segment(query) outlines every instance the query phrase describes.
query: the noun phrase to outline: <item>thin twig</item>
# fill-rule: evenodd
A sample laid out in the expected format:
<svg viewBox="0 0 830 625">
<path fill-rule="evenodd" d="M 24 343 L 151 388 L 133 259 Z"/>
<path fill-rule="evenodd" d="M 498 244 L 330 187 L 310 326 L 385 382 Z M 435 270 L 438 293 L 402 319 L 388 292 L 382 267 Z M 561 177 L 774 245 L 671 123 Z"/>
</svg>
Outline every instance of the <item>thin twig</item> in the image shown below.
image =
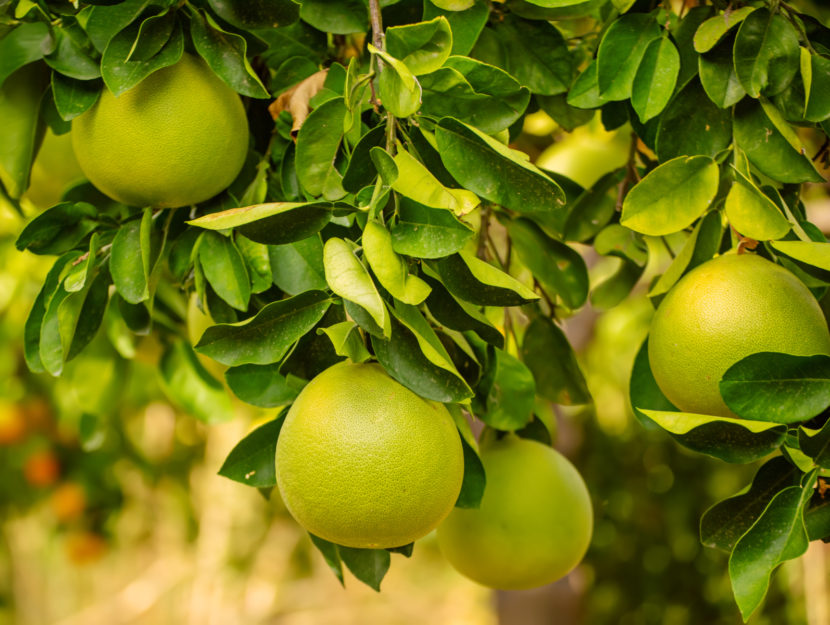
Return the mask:
<svg viewBox="0 0 830 625">
<path fill-rule="evenodd" d="M 379 0 L 369 0 L 369 5 L 370 19 L 372 30 L 372 40 L 374 47 L 381 51 L 385 50 L 385 39 L 382 22 L 382 17 L 380 7 Z M 393 155 L 395 152 L 396 128 L 396 121 L 394 116 L 387 109 L 386 130 L 386 151 Z M 382 60 L 378 56 L 377 60 L 378 68 L 378 74 L 384 71 L 384 65 Z M 373 97 L 373 101 L 378 102 L 372 86 Z"/>
<path fill-rule="evenodd" d="M 639 182 L 640 178 L 636 169 L 637 139 L 636 134 L 632 131 L 628 159 L 626 165 L 626 174 L 619 186 L 616 204 L 616 210 L 621 211 L 626 192 L 632 182 Z"/>
</svg>

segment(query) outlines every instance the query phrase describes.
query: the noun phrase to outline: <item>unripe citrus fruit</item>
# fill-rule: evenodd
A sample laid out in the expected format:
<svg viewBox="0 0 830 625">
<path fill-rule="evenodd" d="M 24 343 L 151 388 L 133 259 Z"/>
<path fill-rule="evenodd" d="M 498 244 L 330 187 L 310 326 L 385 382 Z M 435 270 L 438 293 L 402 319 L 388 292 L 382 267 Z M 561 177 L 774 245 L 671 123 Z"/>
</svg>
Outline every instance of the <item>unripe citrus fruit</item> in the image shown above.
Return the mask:
<svg viewBox="0 0 830 625">
<path fill-rule="evenodd" d="M 479 510 L 455 508 L 437 530 L 439 545 L 446 558 L 462 574 L 483 585 L 506 590 L 534 588 L 555 581 L 570 572 L 583 558 L 591 539 L 593 524 L 593 515 L 589 493 L 581 475 L 565 457 L 551 447 L 538 442 L 510 435 L 500 440 L 491 442 L 482 448 L 481 457 L 486 476 L 486 486 Z"/>
<path fill-rule="evenodd" d="M 800 356 L 830 353 L 830 334 L 818 303 L 804 284 L 789 271 L 758 256 L 743 254 L 722 256 L 701 265 L 682 278 L 663 299 L 654 316 L 649 334 L 648 355 L 654 378 L 665 395 L 677 408 L 687 412 L 730 417 L 734 415 L 724 403 L 719 390 L 719 381 L 730 366 L 747 356 L 759 352 L 780 352 Z"/>
<path fill-rule="evenodd" d="M 177 64 L 154 72 L 133 88 L 117 97 L 105 89 L 97 103 L 88 111 L 73 121 L 72 136 L 75 153 L 83 172 L 96 187 L 115 200 L 134 206 L 174 207 L 199 203 L 215 195 L 230 185 L 240 171 L 245 159 L 248 145 L 248 124 L 240 98 L 198 57 L 186 53 Z"/>
<path fill-rule="evenodd" d="M 311 533 L 338 544 L 361 548 L 382 548 L 403 546 L 425 535 L 447 516 L 458 497 L 463 476 L 463 453 L 460 438 L 451 416 L 443 405 L 423 399 L 388 376 L 380 365 L 339 363 L 317 375 L 302 391 L 287 414 L 276 448 L 277 483 L 287 508 L 298 522 Z"/>
</svg>

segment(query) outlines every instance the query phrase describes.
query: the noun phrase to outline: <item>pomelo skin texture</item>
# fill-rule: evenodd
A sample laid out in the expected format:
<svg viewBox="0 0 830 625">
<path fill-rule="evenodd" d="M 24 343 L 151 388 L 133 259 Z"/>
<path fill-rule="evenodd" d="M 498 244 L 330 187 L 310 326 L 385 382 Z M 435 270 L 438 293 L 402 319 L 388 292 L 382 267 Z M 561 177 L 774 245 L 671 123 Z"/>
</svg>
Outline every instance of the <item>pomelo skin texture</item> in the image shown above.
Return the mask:
<svg viewBox="0 0 830 625">
<path fill-rule="evenodd" d="M 461 440 L 451 416 L 443 405 L 423 399 L 391 378 L 378 364 L 340 363 L 320 373 L 303 389 L 288 412 L 278 440 L 276 452 L 277 481 L 282 498 L 293 517 L 309 532 L 337 544 L 360 548 L 384 548 L 404 546 L 423 536 L 436 527 L 452 509 L 460 492 L 464 466 Z"/>
<path fill-rule="evenodd" d="M 437 530 L 439 546 L 447 559 L 460 573 L 483 585 L 504 590 L 528 589 L 550 583 L 566 575 L 581 561 L 589 545 L 593 527 L 593 515 L 589 492 L 578 470 L 561 454 L 547 445 L 511 435 L 482 447 L 481 456 L 487 481 L 480 509 L 455 509 Z"/>
<path fill-rule="evenodd" d="M 97 188 L 115 200 L 132 206 L 175 207 L 194 204 L 207 200 L 228 187 L 241 170 L 246 157 L 248 142 L 248 124 L 240 98 L 198 57 L 186 53 L 177 64 L 154 72 L 133 88 L 117 97 L 105 88 L 97 104 L 73 121 L 72 130 L 73 147 L 82 171 Z"/>
<path fill-rule="evenodd" d="M 651 324 L 648 347 L 649 362 L 656 381 L 665 395 L 676 407 L 685 412 L 730 417 L 735 416 L 724 403 L 719 390 L 719 381 L 730 366 L 747 356 L 759 352 L 780 352 L 798 356 L 830 354 L 830 333 L 818 303 L 803 283 L 789 271 L 756 255 L 724 255 L 701 265 L 682 278 L 664 298 L 657 310 Z"/>
</svg>

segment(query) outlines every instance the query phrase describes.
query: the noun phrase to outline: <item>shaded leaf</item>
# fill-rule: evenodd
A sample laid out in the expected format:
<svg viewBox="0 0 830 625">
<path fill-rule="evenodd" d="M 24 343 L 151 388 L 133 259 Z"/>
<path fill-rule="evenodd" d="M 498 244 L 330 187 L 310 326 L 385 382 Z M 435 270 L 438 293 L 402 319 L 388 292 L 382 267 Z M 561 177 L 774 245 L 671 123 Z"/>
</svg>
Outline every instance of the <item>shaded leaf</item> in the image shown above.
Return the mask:
<svg viewBox="0 0 830 625">
<path fill-rule="evenodd" d="M 288 405 L 293 401 L 305 384 L 302 380 L 290 375 L 284 376 L 279 374 L 279 364 L 263 365 L 247 364 L 229 368 L 225 373 L 225 379 L 229 387 L 238 398 L 249 404 L 264 408 L 271 408 Z"/>
<path fill-rule="evenodd" d="M 206 423 L 216 423 L 226 421 L 234 417 L 230 400 L 221 384 L 208 373 L 199 361 L 190 345 L 185 341 L 177 341 L 168 347 L 163 355 L 159 364 L 159 374 L 165 394 L 187 413 Z"/>
<path fill-rule="evenodd" d="M 271 487 L 276 486 L 275 454 L 278 437 L 284 421 L 285 413 L 278 417 L 260 426 L 245 436 L 231 451 L 226 458 L 218 474 L 235 481 L 258 488 Z"/>
</svg>

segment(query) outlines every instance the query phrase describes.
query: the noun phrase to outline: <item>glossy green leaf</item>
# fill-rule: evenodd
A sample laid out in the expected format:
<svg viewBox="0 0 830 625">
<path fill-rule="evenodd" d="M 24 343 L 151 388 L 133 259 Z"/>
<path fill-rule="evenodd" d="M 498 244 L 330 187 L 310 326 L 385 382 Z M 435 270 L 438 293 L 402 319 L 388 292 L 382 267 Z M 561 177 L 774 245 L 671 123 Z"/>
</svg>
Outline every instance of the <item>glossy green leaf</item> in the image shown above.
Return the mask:
<svg viewBox="0 0 830 625">
<path fill-rule="evenodd" d="M 121 226 L 113 241 L 110 259 L 110 271 L 117 291 L 128 303 L 137 304 L 150 298 L 149 287 L 149 273 L 146 269 L 146 264 L 141 244 L 141 221 L 133 220 Z"/>
<path fill-rule="evenodd" d="M 514 250 L 522 264 L 531 270 L 536 280 L 554 297 L 558 296 L 567 308 L 577 309 L 587 301 L 589 284 L 587 268 L 583 259 L 578 253 L 565 244 L 549 237 L 534 223 L 526 219 L 518 219 L 509 222 L 507 226 Z"/>
<path fill-rule="evenodd" d="M 521 348 L 521 358 L 532 372 L 538 394 L 548 400 L 558 404 L 568 405 L 585 404 L 591 402 L 591 396 L 573 350 L 561 329 L 548 318 L 538 317 L 527 326 Z"/>
<path fill-rule="evenodd" d="M 641 122 L 644 123 L 661 113 L 668 103 L 674 91 L 680 68 L 680 56 L 675 46 L 667 36 L 652 41 L 646 49 L 641 62 L 637 70 L 632 84 L 631 103 Z"/>
<path fill-rule="evenodd" d="M 823 355 L 807 356 L 795 356 L 779 353 L 763 352 L 745 357 L 727 370 L 720 382 L 720 391 L 728 407 L 743 418 L 789 424 L 807 420 L 823 412 L 830 404 L 830 356 Z"/>
<path fill-rule="evenodd" d="M 323 333 L 328 336 L 337 355 L 346 357 L 351 361 L 357 363 L 363 362 L 372 357 L 365 345 L 355 322 L 347 320 L 324 328 L 318 328 L 317 333 L 319 334 Z"/>
<path fill-rule="evenodd" d="M 597 55 L 597 82 L 600 96 L 606 100 L 615 101 L 628 99 L 632 94 L 632 89 L 636 74 L 649 44 L 660 37 L 660 29 L 653 16 L 646 14 L 634 13 L 621 16 L 611 24 L 602 37 Z"/>
<path fill-rule="evenodd" d="M 421 86 L 414 74 L 403 62 L 384 51 L 379 50 L 369 43 L 368 48 L 371 53 L 382 59 L 383 66 L 378 81 L 378 94 L 384 107 L 395 116 L 401 118 L 408 117 L 415 114 L 420 108 L 422 91 Z"/>
<path fill-rule="evenodd" d="M 344 121 L 347 111 L 343 98 L 334 98 L 322 104 L 312 111 L 301 127 L 296 140 L 296 166 L 298 179 L 305 190 L 313 196 L 318 196 L 322 194 L 326 176 L 332 168 L 342 139 Z"/>
<path fill-rule="evenodd" d="M 717 164 L 710 158 L 703 156 L 678 157 L 663 164 L 653 170 L 628 192 L 623 203 L 621 224 L 643 234 L 655 236 L 670 234 L 683 229 L 695 221 L 711 204 L 718 190 L 719 174 Z"/>
<path fill-rule="evenodd" d="M 589 64 L 577 77 L 568 92 L 567 99 L 567 104 L 576 108 L 583 109 L 592 109 L 599 108 L 610 100 L 600 95 L 597 73 L 597 62 L 595 58 Z"/>
<path fill-rule="evenodd" d="M 234 416 L 230 400 L 221 383 L 214 379 L 205 369 L 199 361 L 190 345 L 185 341 L 177 341 L 169 347 L 162 356 L 159 366 L 160 379 L 166 395 L 188 414 L 206 423 L 217 423 L 229 420 Z"/>
<path fill-rule="evenodd" d="M 208 14 L 203 15 L 194 10 L 191 14 L 191 36 L 196 50 L 216 74 L 237 92 L 250 97 L 259 98 L 268 98 L 269 94 L 247 59 L 247 41 L 240 35 L 224 29 Z"/>
<path fill-rule="evenodd" d="M 270 245 L 279 245 L 307 239 L 321 230 L 330 220 L 333 206 L 327 202 L 273 202 L 228 210 L 210 214 L 187 222 L 188 224 L 209 230 L 224 230 L 233 228 L 253 241 Z"/>
<path fill-rule="evenodd" d="M 731 553 L 736 543 L 757 520 L 777 493 L 786 488 L 797 485 L 801 474 L 784 456 L 776 456 L 767 461 L 760 467 L 748 488 L 736 495 L 721 501 L 709 508 L 703 515 L 700 522 L 700 538 L 703 545 Z"/>
<path fill-rule="evenodd" d="M 247 30 L 260 29 L 272 29 L 295 22 L 299 16 L 299 6 L 291 0 L 207 0 L 210 7 L 224 20 L 238 28 Z"/>
<path fill-rule="evenodd" d="M 432 20 L 388 28 L 386 32 L 386 48 L 390 55 L 402 61 L 414 75 L 428 74 L 440 68 L 452 52 L 452 33 L 449 22 L 445 17 L 437 17 Z"/>
<path fill-rule="evenodd" d="M 37 216 L 25 227 L 18 237 L 15 243 L 16 248 L 21 251 L 25 249 L 35 254 L 44 254 L 57 255 L 76 247 L 97 225 L 94 220 L 98 212 L 94 206 L 85 202 L 61 202 Z"/>
<path fill-rule="evenodd" d="M 146 60 L 128 60 L 139 32 L 141 24 L 137 21 L 111 38 L 105 49 L 101 61 L 101 74 L 108 89 L 117 96 L 129 90 L 155 71 L 175 64 L 181 59 L 184 52 L 184 38 L 181 25 L 177 24 L 170 37 L 158 53 Z"/>
<path fill-rule="evenodd" d="M 291 295 L 295 295 L 310 290 L 322 290 L 327 287 L 323 259 L 323 244 L 318 234 L 289 244 L 268 246 L 273 280 L 280 289 Z"/>
<path fill-rule="evenodd" d="M 432 290 L 426 302 L 432 316 L 441 324 L 453 330 L 460 332 L 473 331 L 483 340 L 499 348 L 504 346 L 504 336 L 489 321 L 480 311 L 471 305 L 455 298 L 440 281 L 433 276 L 424 276 Z"/>
<path fill-rule="evenodd" d="M 463 1 L 470 6 L 462 10 L 456 10 L 439 7 L 436 3 L 430 1 L 424 2 L 424 19 L 430 19 L 441 16 L 447 19 L 451 28 L 452 36 L 452 48 L 451 53 L 455 55 L 466 55 L 470 53 L 478 37 L 488 20 L 490 13 L 489 8 L 486 3 L 480 0 L 471 2 Z"/>
<path fill-rule="evenodd" d="M 725 212 L 730 223 L 740 234 L 759 241 L 763 241 L 781 238 L 790 231 L 791 225 L 774 202 L 769 198 L 747 177 L 735 170 L 734 172 L 735 180 L 725 200 Z"/>
<path fill-rule="evenodd" d="M 755 7 L 747 6 L 732 10 L 726 11 L 710 18 L 703 22 L 698 28 L 694 36 L 694 50 L 701 54 L 712 50 L 728 32 L 737 26 L 751 13 L 755 10 Z"/>
<path fill-rule="evenodd" d="M 384 549 L 359 549 L 342 546 L 338 546 L 338 550 L 343 562 L 355 577 L 380 593 L 380 585 L 390 565 L 390 552 Z"/>
<path fill-rule="evenodd" d="M 201 265 L 207 280 L 219 297 L 232 307 L 243 312 L 247 310 L 251 294 L 251 282 L 245 262 L 241 254 L 231 239 L 211 231 L 203 233 L 199 249 L 199 257 Z"/>
<path fill-rule="evenodd" d="M 735 106 L 733 123 L 735 143 L 745 152 L 748 159 L 758 170 L 775 180 L 786 183 L 823 182 L 822 178 L 808 157 L 790 142 L 787 137 L 793 130 L 782 120 L 774 119 L 769 116 L 770 111 L 763 108 L 760 103 L 746 99 Z"/>
<path fill-rule="evenodd" d="M 763 7 L 749 13 L 741 24 L 736 37 L 733 54 L 735 66 L 739 80 L 748 94 L 757 99 L 761 94 L 774 95 L 781 92 L 788 87 L 798 72 L 800 52 L 797 32 L 787 19 L 781 15 L 771 13 L 767 8 Z"/>
<path fill-rule="evenodd" d="M 810 59 L 811 86 L 807 100 L 804 118 L 812 122 L 820 122 L 830 118 L 830 59 L 813 54 Z"/>
<path fill-rule="evenodd" d="M 394 190 L 415 201 L 429 207 L 447 209 L 459 215 L 470 213 L 481 201 L 470 191 L 463 189 L 453 189 L 445 187 L 425 166 L 407 151 L 399 150 L 394 159 L 394 163 L 397 169 L 398 176 L 391 185 Z"/>
<path fill-rule="evenodd" d="M 819 269 L 830 272 L 830 247 L 827 243 L 806 241 L 773 241 L 770 244 L 775 250 L 792 259 Z"/>
<path fill-rule="evenodd" d="M 275 456 L 277 442 L 284 420 L 284 414 L 260 426 L 245 436 L 230 452 L 218 472 L 219 475 L 252 487 L 261 488 L 276 486 L 276 479 Z"/>
<path fill-rule="evenodd" d="M 410 274 L 405 259 L 398 255 L 393 248 L 392 236 L 386 228 L 376 221 L 369 221 L 363 230 L 362 243 L 366 260 L 381 284 L 392 296 L 406 304 L 417 305 L 423 302 L 430 292 L 430 287 L 417 276 Z"/>
<path fill-rule="evenodd" d="M 0 37 L 0 86 L 2 86 L 8 77 L 18 69 L 42 58 L 54 50 L 56 42 L 47 24 L 38 21 L 21 23 L 4 36 Z"/>
<path fill-rule="evenodd" d="M 253 241 L 241 235 L 237 235 L 234 239 L 237 247 L 245 262 L 251 282 L 251 292 L 256 294 L 261 293 L 269 289 L 273 283 L 273 276 L 271 266 L 270 255 L 268 246 Z"/>
<path fill-rule="evenodd" d="M 489 426 L 500 430 L 513 431 L 523 428 L 531 419 L 534 406 L 536 387 L 533 374 L 525 364 L 507 352 L 499 349 L 493 349 L 493 355 L 488 364 L 488 369 L 477 390 L 483 397 L 479 400 L 483 408 L 476 415 Z"/>
<path fill-rule="evenodd" d="M 148 0 L 127 0 L 113 5 L 96 5 L 91 8 L 87 17 L 85 29 L 92 43 L 99 52 L 103 53 L 113 36 L 122 31 L 138 17 L 149 3 Z"/>
<path fill-rule="evenodd" d="M 300 18 L 320 31 L 338 34 L 362 33 L 368 30 L 368 13 L 366 5 L 362 0 L 304 0 L 300 6 Z"/>
<path fill-rule="evenodd" d="M 271 408 L 288 405 L 292 402 L 302 389 L 305 382 L 291 375 L 285 376 L 279 374 L 279 364 L 261 365 L 247 364 L 229 368 L 225 373 L 225 379 L 229 387 L 238 398 L 249 404 L 264 408 Z"/>
<path fill-rule="evenodd" d="M 237 366 L 247 364 L 269 364 L 277 362 L 287 353 L 290 347 L 316 325 L 331 304 L 331 298 L 323 291 L 310 291 L 287 299 L 273 302 L 262 308 L 254 317 L 238 323 L 217 325 L 207 328 L 196 346 L 196 350 L 227 366 Z"/>
<path fill-rule="evenodd" d="M 786 426 L 773 423 L 686 413 L 653 410 L 637 407 L 642 413 L 672 435 L 677 442 L 695 451 L 709 455 L 731 463 L 749 463 L 764 457 L 776 450 L 783 441 L 786 434 Z"/>
<path fill-rule="evenodd" d="M 474 126 L 485 133 L 496 133 L 507 128 L 517 121 L 526 109 L 530 98 L 530 93 L 509 74 L 501 69 L 466 57 L 452 56 L 447 60 L 442 68 L 420 79 L 423 90 L 423 101 L 422 112 L 437 117 L 451 117 Z"/>
<path fill-rule="evenodd" d="M 574 70 L 572 61 L 564 38 L 554 25 L 542 20 L 525 20 L 508 13 L 494 23 L 494 31 L 499 39 L 505 56 L 505 62 L 502 66 L 523 86 L 528 88 L 531 92 L 546 95 L 554 95 L 566 92 L 572 81 Z"/>
<path fill-rule="evenodd" d="M 467 189 L 488 200 L 524 214 L 536 212 L 545 213 L 555 213 L 561 211 L 565 204 L 564 194 L 559 185 L 537 168 L 526 161 L 514 151 L 476 129 L 456 120 L 443 118 L 436 129 L 436 138 L 442 162 L 455 179 Z"/>
<path fill-rule="evenodd" d="M 88 53 L 81 45 L 90 45 L 86 37 L 81 38 L 82 31 L 73 29 L 71 32 L 67 26 L 66 30 L 58 29 L 54 30 L 53 34 L 56 40 L 56 46 L 53 52 L 44 57 L 44 61 L 57 72 L 67 77 L 82 80 L 90 80 L 101 76 L 100 64 L 91 58 Z"/>
<path fill-rule="evenodd" d="M 53 71 L 51 81 L 52 93 L 57 111 L 64 121 L 70 121 L 88 110 L 97 102 L 102 88 L 101 81 L 84 81 L 72 79 Z"/>
<path fill-rule="evenodd" d="M 449 211 L 429 207 L 404 197 L 399 199 L 398 218 L 390 230 L 392 237 L 392 246 L 395 252 L 419 258 L 436 258 L 447 256 L 463 249 L 476 233 L 472 228 L 458 219 Z"/>
<path fill-rule="evenodd" d="M 327 240 L 324 246 L 324 264 L 326 281 L 333 292 L 341 297 L 358 305 L 369 312 L 375 323 L 382 329 L 385 336 L 389 336 L 390 328 L 390 318 L 386 306 L 366 268 L 356 255 L 350 244 L 342 239 L 334 237 Z"/>
<path fill-rule="evenodd" d="M 692 79 L 682 90 L 678 92 L 661 115 L 656 138 L 656 151 L 661 162 L 682 156 L 700 155 L 714 157 L 732 143 L 732 123 L 730 111 L 722 109 L 712 102 L 697 79 Z"/>
<path fill-rule="evenodd" d="M 799 447 L 802 452 L 814 461 L 816 466 L 825 469 L 830 468 L 830 421 L 828 421 L 818 430 L 809 429 L 803 426 L 798 429 L 798 435 Z"/>
<path fill-rule="evenodd" d="M 492 265 L 466 252 L 462 251 L 445 258 L 433 261 L 434 266 L 448 290 L 454 295 L 468 302 L 479 305 L 510 306 L 521 305 L 540 298 L 535 292 L 508 274 Z"/>
<path fill-rule="evenodd" d="M 803 517 L 805 508 L 813 491 L 814 473 L 805 476 L 803 485 L 788 487 L 776 494 L 755 524 L 738 540 L 729 560 L 729 571 L 735 598 L 744 620 L 748 619 L 765 597 L 772 571 L 783 562 L 801 556 L 807 549 L 809 543 Z"/>
<path fill-rule="evenodd" d="M 738 102 L 747 94 L 738 77 L 733 60 L 734 37 L 729 37 L 710 51 L 699 56 L 699 69 L 700 81 L 710 100 L 720 108 L 725 109 L 730 107 Z"/>
</svg>

